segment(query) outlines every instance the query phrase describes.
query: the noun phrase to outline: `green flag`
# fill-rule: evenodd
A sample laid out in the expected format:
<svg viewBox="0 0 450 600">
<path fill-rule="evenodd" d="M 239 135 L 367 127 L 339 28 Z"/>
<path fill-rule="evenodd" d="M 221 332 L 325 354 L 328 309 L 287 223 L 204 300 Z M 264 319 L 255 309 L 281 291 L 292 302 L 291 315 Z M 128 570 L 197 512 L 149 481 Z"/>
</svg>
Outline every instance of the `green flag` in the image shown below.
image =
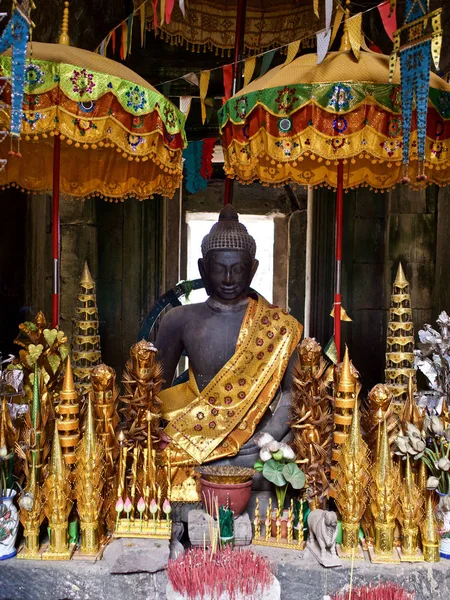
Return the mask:
<svg viewBox="0 0 450 600">
<path fill-rule="evenodd" d="M 260 77 L 264 75 L 270 67 L 271 63 L 276 51 L 272 50 L 273 51 L 266 52 L 263 57 L 260 70 L 260 74 L 259 75 Z"/>
</svg>

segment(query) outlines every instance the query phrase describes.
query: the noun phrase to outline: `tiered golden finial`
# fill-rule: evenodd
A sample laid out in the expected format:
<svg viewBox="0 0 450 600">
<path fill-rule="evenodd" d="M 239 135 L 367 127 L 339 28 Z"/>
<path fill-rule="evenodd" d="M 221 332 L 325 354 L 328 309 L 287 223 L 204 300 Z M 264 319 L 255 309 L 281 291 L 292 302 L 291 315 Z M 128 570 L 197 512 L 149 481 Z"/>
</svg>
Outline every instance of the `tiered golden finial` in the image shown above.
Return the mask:
<svg viewBox="0 0 450 600">
<path fill-rule="evenodd" d="M 296 455 L 296 460 L 301 461 L 302 469 L 306 473 L 308 484 L 308 501 L 313 508 L 324 508 L 329 487 L 330 479 L 330 467 L 328 458 L 332 442 L 333 428 L 333 399 L 330 393 L 330 379 L 328 375 L 330 369 L 322 356 L 322 348 L 313 338 L 306 338 L 297 346 L 298 360 L 294 372 L 291 409 L 292 447 Z"/>
<path fill-rule="evenodd" d="M 395 520 L 397 515 L 397 497 L 399 486 L 398 470 L 393 464 L 390 451 L 386 420 L 383 420 L 380 449 L 373 468 L 370 508 L 375 521 L 375 548 L 369 547 L 369 552 L 372 562 L 398 562 L 397 556 L 393 549 L 394 539 Z"/>
<path fill-rule="evenodd" d="M 356 554 L 358 548 L 360 523 L 368 501 L 368 490 L 370 478 L 370 470 L 369 449 L 361 436 L 358 409 L 355 405 L 350 432 L 340 452 L 335 483 L 335 498 L 342 520 L 342 543 L 341 547 L 342 555 L 351 557 Z"/>
<path fill-rule="evenodd" d="M 87 262 L 85 262 L 80 284 L 80 292 L 77 297 L 76 315 L 74 320 L 73 341 L 73 349 L 72 353 L 75 384 L 82 398 L 86 398 L 91 389 L 90 373 L 94 367 L 102 363 L 101 354 L 99 327 L 99 321 L 95 286 Z"/>
<path fill-rule="evenodd" d="M 394 283 L 391 298 L 390 316 L 388 325 L 386 355 L 386 365 L 385 374 L 386 382 L 394 396 L 394 403 L 404 403 L 408 396 L 408 381 L 411 374 L 414 390 L 416 386 L 416 373 L 414 367 L 414 330 L 412 317 L 411 300 L 408 281 L 406 279 L 402 266 L 400 262 Z"/>
<path fill-rule="evenodd" d="M 63 387 L 60 393 L 60 400 L 56 410 L 59 416 L 57 424 L 61 447 L 63 456 L 66 464 L 71 467 L 75 464 L 76 460 L 75 449 L 80 439 L 79 416 L 79 398 L 77 390 L 75 389 L 71 364 L 70 356 L 67 356 L 66 363 Z"/>
<path fill-rule="evenodd" d="M 61 34 L 59 38 L 59 44 L 66 45 L 70 45 L 70 40 L 68 32 L 69 24 L 69 1 L 64 2 L 64 7 L 62 25 L 62 29 Z"/>
<path fill-rule="evenodd" d="M 346 347 L 343 361 L 335 395 L 334 432 L 333 436 L 334 446 L 332 453 L 331 478 L 334 480 L 337 474 L 337 465 L 342 447 L 346 440 L 351 426 L 353 413 L 357 396 L 357 382 L 352 373 L 348 347 Z"/>
<path fill-rule="evenodd" d="M 50 537 L 50 542 L 48 550 L 42 556 L 43 559 L 54 560 L 69 560 L 76 545 L 69 548 L 68 539 L 68 519 L 73 503 L 70 499 L 71 494 L 70 475 L 70 471 L 64 461 L 61 449 L 58 427 L 55 427 L 50 464 L 49 465 L 49 473 L 42 487 L 42 493 L 44 501 L 44 511 L 49 523 Z"/>
<path fill-rule="evenodd" d="M 427 495 L 425 520 L 422 525 L 421 530 L 421 534 L 424 560 L 428 562 L 440 562 L 440 540 L 438 528 L 435 516 L 432 498 L 432 493 L 429 491 Z"/>
<path fill-rule="evenodd" d="M 86 424 L 83 437 L 76 450 L 77 462 L 75 477 L 75 496 L 77 500 L 77 507 L 80 518 L 81 532 L 81 554 L 97 554 L 99 547 L 99 519 L 103 501 L 102 493 L 103 485 L 104 455 L 104 448 L 102 444 L 97 438 L 92 403 L 89 398 L 86 416 Z"/>
<path fill-rule="evenodd" d="M 410 562 L 414 562 L 423 560 L 423 555 L 418 552 L 418 540 L 419 526 L 422 522 L 424 514 L 424 499 L 421 491 L 414 481 L 412 476 L 410 460 L 408 454 L 406 460 L 405 473 L 402 485 L 400 497 L 400 509 L 398 517 L 402 528 L 402 544 L 400 557 L 402 561 Z"/>
</svg>

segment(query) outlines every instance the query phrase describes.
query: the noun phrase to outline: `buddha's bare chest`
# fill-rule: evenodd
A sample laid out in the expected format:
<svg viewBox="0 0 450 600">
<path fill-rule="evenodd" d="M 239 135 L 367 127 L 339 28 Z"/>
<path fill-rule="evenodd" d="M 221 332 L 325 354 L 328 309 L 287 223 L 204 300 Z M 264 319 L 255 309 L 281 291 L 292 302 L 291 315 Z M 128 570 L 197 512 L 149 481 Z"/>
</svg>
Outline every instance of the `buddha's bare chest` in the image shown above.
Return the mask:
<svg viewBox="0 0 450 600">
<path fill-rule="evenodd" d="M 227 314 L 213 314 L 208 310 L 201 321 L 186 325 L 184 329 L 183 341 L 188 357 L 199 387 L 204 388 L 222 368 L 234 354 L 245 310 L 239 313 Z"/>
</svg>

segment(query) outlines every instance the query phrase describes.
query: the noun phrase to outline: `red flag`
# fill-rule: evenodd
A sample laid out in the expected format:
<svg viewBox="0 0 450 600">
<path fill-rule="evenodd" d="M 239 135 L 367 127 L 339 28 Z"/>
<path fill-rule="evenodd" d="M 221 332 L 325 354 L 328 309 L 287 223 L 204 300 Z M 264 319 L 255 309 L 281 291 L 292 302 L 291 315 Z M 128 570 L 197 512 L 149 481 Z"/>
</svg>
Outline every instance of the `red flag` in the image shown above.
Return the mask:
<svg viewBox="0 0 450 600">
<path fill-rule="evenodd" d="M 157 6 L 158 0 L 152 0 L 152 5 L 154 20 L 154 29 L 155 31 L 158 27 L 157 8 Z"/>
<path fill-rule="evenodd" d="M 112 33 L 111 39 L 112 45 L 112 49 L 113 55 L 115 54 L 116 42 L 116 29 L 114 29 Z"/>
<path fill-rule="evenodd" d="M 171 19 L 171 15 L 174 7 L 174 4 L 175 0 L 166 0 L 165 13 L 165 19 L 167 24 L 169 24 Z"/>
<path fill-rule="evenodd" d="M 233 67 L 232 63 L 227 65 L 222 66 L 225 97 L 227 101 L 231 96 L 232 87 L 233 71 Z"/>
<path fill-rule="evenodd" d="M 200 173 L 205 180 L 210 179 L 212 172 L 212 160 L 214 147 L 216 138 L 208 138 L 203 140 L 203 145 L 201 163 Z"/>
<path fill-rule="evenodd" d="M 389 17 L 390 11 L 390 2 L 385 2 L 377 6 L 386 32 L 390 39 L 393 41 L 393 34 L 397 28 L 396 15 L 395 10 Z"/>
</svg>

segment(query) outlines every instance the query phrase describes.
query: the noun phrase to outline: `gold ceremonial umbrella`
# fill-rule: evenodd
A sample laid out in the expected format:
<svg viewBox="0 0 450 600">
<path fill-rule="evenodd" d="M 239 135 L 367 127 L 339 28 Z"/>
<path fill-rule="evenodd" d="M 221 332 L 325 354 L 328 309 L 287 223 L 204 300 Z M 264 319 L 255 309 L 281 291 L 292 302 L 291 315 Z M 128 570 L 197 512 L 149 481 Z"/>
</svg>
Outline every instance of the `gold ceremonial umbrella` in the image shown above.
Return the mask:
<svg viewBox="0 0 450 600">
<path fill-rule="evenodd" d="M 132 196 L 142 200 L 157 194 L 172 197 L 182 178 L 182 151 L 186 143 L 184 128 L 185 116 L 153 87 L 131 70 L 111 60 L 88 51 L 68 46 L 68 1 L 64 8 L 63 29 L 59 44 L 34 43 L 30 45 L 26 67 L 22 134 L 17 153 L 8 152 L 5 144 L 0 146 L 0 158 L 8 158 L 6 167 L 0 174 L 0 186 L 14 185 L 34 192 L 53 191 L 53 249 L 54 277 L 52 321 L 54 326 L 58 324 L 59 305 L 59 193 L 77 197 L 98 195 L 117 200 Z M 11 86 L 7 85 L 0 96 L 0 101 L 7 105 L 6 110 L 0 112 L 0 129 L 9 129 L 9 108 L 11 104 Z M 0 74 L 9 77 L 12 71 L 11 57 L 3 54 L 0 58 Z"/>
<path fill-rule="evenodd" d="M 337 188 L 337 205 L 335 323 L 335 341 L 339 354 L 341 301 L 340 288 L 340 271 L 342 255 L 342 215 L 343 189 L 363 185 L 382 190 L 391 188 L 403 179 L 402 160 L 403 133 L 402 128 L 400 73 L 398 65 L 393 78 L 393 84 L 389 84 L 389 57 L 375 53 L 361 51 L 359 61 L 350 53 L 346 23 L 341 51 L 329 53 L 320 65 L 315 54 L 304 55 L 285 66 L 277 66 L 244 88 L 224 105 L 218 114 L 223 147 L 226 174 L 246 184 L 258 180 L 264 185 L 284 185 L 290 183 L 312 186 L 326 185 Z M 447 184 L 450 180 L 450 86 L 437 76 L 431 73 L 430 82 L 424 167 L 425 179 L 419 169 L 417 146 L 417 119 L 414 110 L 409 157 L 409 172 L 418 175 L 412 186 L 421 188 L 428 183 Z"/>
</svg>

